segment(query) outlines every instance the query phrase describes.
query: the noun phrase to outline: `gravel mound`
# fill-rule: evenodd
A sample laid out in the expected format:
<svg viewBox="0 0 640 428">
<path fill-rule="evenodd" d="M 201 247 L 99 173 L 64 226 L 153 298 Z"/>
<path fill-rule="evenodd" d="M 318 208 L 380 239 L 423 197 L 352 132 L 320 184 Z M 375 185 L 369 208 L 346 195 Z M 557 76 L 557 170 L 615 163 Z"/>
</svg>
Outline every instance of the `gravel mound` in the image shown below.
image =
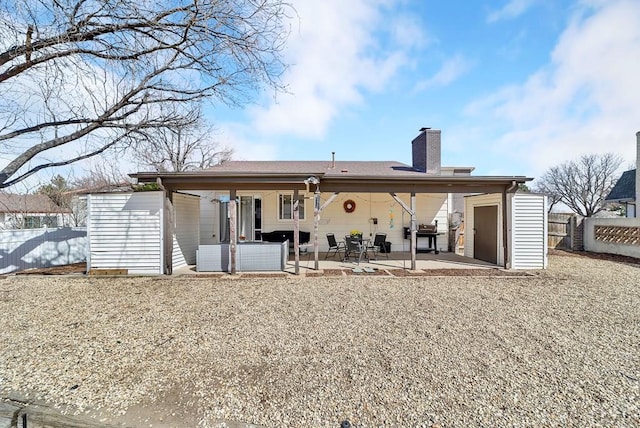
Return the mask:
<svg viewBox="0 0 640 428">
<path fill-rule="evenodd" d="M 337 427 L 347 419 L 353 427 L 404 426 L 609 426 L 640 426 L 640 266 L 608 260 L 552 255 L 549 270 L 513 277 L 435 277 L 345 276 L 266 278 L 129 278 L 12 276 L 0 284 L 0 395 L 34 398 L 78 412 L 88 412 L 103 420 L 133 426 L 232 426 L 231 421 L 270 427 L 293 426 Z"/>
</svg>

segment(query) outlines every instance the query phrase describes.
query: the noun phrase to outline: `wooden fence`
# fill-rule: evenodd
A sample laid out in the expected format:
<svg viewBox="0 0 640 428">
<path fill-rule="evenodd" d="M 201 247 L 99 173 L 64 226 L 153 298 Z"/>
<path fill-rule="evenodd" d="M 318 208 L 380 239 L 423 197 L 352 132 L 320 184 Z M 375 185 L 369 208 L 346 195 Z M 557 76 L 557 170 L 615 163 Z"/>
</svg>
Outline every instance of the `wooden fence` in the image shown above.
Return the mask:
<svg viewBox="0 0 640 428">
<path fill-rule="evenodd" d="M 86 261 L 87 249 L 86 228 L 47 228 L 43 229 L 29 229 L 7 230 L 0 231 L 0 274 L 8 273 L 33 268 L 41 268 L 82 262 Z"/>
<path fill-rule="evenodd" d="M 550 213 L 548 216 L 548 248 L 554 248 L 569 249 L 573 248 L 573 242 L 574 238 L 573 233 L 575 229 L 573 224 L 575 221 L 575 215 L 570 213 Z"/>
</svg>

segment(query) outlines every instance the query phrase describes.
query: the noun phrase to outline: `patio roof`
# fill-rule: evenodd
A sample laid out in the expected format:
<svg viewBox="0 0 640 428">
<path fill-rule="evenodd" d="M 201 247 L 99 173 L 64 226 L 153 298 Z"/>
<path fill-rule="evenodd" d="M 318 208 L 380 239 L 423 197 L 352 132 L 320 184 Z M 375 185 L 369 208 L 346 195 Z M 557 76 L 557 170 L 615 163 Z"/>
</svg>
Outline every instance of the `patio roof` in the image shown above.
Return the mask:
<svg viewBox="0 0 640 428">
<path fill-rule="evenodd" d="M 503 198 L 503 218 L 507 218 L 506 194 L 515 192 L 519 185 L 533 179 L 525 176 L 468 176 L 473 168 L 444 168 L 445 174 L 432 174 L 423 172 L 405 164 L 387 161 L 375 162 L 273 161 L 232 161 L 206 170 L 191 172 L 140 172 L 129 175 L 142 183 L 157 182 L 167 192 L 183 190 L 227 190 L 235 200 L 235 191 L 252 191 L 269 190 L 282 191 L 293 190 L 295 196 L 297 191 L 313 191 L 316 195 L 316 209 L 314 215 L 314 229 L 317 233 L 320 211 L 341 192 L 364 193 L 390 193 L 411 216 L 412 231 L 411 236 L 411 260 L 412 270 L 416 267 L 415 194 L 422 193 L 501 193 Z M 235 274 L 235 232 L 231 230 L 231 272 Z M 299 245 L 297 240 L 294 244 L 295 260 L 295 273 L 299 273 Z M 319 199 L 320 192 L 335 193 L 321 206 Z M 397 197 L 399 193 L 411 193 L 411 200 L 408 205 Z M 314 267 L 318 268 L 318 248 L 316 235 L 314 249 Z M 294 214 L 294 237 L 299 229 L 298 217 Z M 231 211 L 231 225 L 235 224 L 235 207 Z M 508 254 L 506 240 L 504 240 L 504 253 Z M 503 233 L 506 237 L 506 222 L 503 222 Z"/>
<path fill-rule="evenodd" d="M 420 193 L 490 193 L 501 192 L 507 188 L 533 179 L 525 176 L 482 176 L 460 175 L 437 175 L 421 172 L 408 165 L 391 161 L 362 162 L 356 161 L 330 163 L 323 161 L 231 161 L 206 170 L 190 172 L 140 172 L 129 175 L 142 183 L 159 181 L 167 190 L 296 190 L 307 190 L 305 180 L 313 176 L 319 180 L 321 192 Z M 473 168 L 463 168 L 468 171 Z"/>
</svg>

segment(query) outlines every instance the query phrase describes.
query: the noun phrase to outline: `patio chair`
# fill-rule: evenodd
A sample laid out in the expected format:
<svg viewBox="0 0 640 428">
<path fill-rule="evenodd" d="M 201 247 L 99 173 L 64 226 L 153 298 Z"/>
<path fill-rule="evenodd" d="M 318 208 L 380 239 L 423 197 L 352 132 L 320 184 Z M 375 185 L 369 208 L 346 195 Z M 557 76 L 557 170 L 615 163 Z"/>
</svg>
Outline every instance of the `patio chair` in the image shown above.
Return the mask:
<svg viewBox="0 0 640 428">
<path fill-rule="evenodd" d="M 345 237 L 346 243 L 345 261 L 352 257 L 356 260 L 359 265 L 362 258 L 368 259 L 367 246 L 360 241 L 357 237 L 347 236 L 349 237 Z"/>
<path fill-rule="evenodd" d="M 329 247 L 328 251 L 325 255 L 325 259 L 327 259 L 330 253 L 333 251 L 333 256 L 335 259 L 335 256 L 346 251 L 345 242 L 337 242 L 334 233 L 327 233 L 326 236 L 328 241 Z"/>
<path fill-rule="evenodd" d="M 373 242 L 371 242 L 369 248 L 373 253 L 375 258 L 377 258 L 377 253 L 384 253 L 387 259 L 389 258 L 388 253 L 385 247 L 386 237 L 386 233 L 376 233 Z"/>
</svg>

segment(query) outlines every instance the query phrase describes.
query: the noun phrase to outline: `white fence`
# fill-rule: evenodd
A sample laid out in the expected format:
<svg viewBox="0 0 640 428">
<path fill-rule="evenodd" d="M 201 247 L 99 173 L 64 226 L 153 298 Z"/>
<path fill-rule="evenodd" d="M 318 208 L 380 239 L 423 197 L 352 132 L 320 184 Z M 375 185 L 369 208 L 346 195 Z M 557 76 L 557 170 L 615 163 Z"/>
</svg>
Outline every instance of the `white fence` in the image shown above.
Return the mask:
<svg viewBox="0 0 640 428">
<path fill-rule="evenodd" d="M 0 231 L 0 274 L 8 273 L 33 268 L 41 268 L 82 262 L 86 261 L 87 253 L 87 247 L 86 228 L 68 228 L 28 229 Z"/>
<path fill-rule="evenodd" d="M 587 218 L 584 222 L 584 242 L 585 250 L 593 252 L 615 254 L 640 258 L 640 218 Z"/>
</svg>

